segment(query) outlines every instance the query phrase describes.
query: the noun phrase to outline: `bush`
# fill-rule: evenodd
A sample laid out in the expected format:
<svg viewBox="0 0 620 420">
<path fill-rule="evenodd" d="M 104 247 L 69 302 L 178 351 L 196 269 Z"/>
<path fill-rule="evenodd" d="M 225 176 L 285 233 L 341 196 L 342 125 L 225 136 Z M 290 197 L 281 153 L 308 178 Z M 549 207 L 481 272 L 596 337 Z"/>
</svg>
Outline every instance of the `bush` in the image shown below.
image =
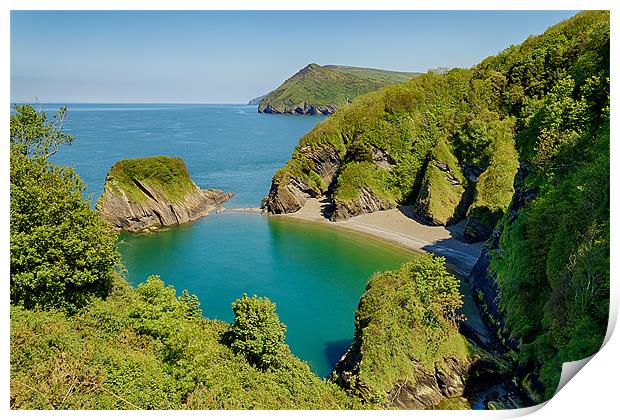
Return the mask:
<svg viewBox="0 0 620 420">
<path fill-rule="evenodd" d="M 275 305 L 266 298 L 260 298 L 255 295 L 250 299 L 245 293 L 242 298 L 237 300 L 232 304 L 235 320 L 231 327 L 227 336 L 227 341 L 234 352 L 244 355 L 250 363 L 264 370 L 279 367 L 282 357 L 289 351 L 284 342 L 286 326 L 280 322 L 275 309 Z"/>
</svg>

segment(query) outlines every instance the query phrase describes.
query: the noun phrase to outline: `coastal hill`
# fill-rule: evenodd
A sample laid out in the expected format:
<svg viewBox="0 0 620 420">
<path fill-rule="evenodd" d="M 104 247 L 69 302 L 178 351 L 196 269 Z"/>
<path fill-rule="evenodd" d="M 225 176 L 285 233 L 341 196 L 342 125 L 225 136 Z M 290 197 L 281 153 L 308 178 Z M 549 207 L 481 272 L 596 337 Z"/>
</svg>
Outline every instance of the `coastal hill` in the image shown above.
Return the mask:
<svg viewBox="0 0 620 420">
<path fill-rule="evenodd" d="M 379 89 L 389 84 L 404 82 L 418 75 L 418 73 L 399 72 L 375 69 L 332 65 L 321 66 L 317 64 L 309 64 L 287 80 L 279 87 L 261 98 L 259 102 L 258 111 L 262 113 L 291 114 L 331 114 L 357 97 L 362 94 Z M 251 100 L 251 104 L 256 100 Z"/>
<path fill-rule="evenodd" d="M 264 207 L 269 213 L 293 213 L 301 209 L 311 197 L 332 204 L 324 213 L 334 222 L 366 213 L 413 205 L 415 218 L 431 225 L 450 225 L 466 219 L 465 238 L 472 243 L 489 239 L 470 280 L 488 323 L 509 347 L 522 353 L 520 380 L 534 401 L 543 401 L 554 394 L 563 362 L 589 357 L 599 349 L 606 332 L 609 294 L 609 13 L 602 11 L 581 12 L 516 46 L 512 46 L 469 69 L 434 72 L 360 96 L 302 137 L 286 165 L 275 173 Z"/>
<path fill-rule="evenodd" d="M 210 213 L 219 205 L 230 198 L 233 194 L 214 189 L 200 189 L 191 179 L 183 159 L 161 156 L 121 160 L 113 166 L 106 177 L 104 193 L 95 206 L 102 216 L 118 229 L 135 232 L 151 230 L 167 226 L 180 224 L 195 220 Z"/>
</svg>

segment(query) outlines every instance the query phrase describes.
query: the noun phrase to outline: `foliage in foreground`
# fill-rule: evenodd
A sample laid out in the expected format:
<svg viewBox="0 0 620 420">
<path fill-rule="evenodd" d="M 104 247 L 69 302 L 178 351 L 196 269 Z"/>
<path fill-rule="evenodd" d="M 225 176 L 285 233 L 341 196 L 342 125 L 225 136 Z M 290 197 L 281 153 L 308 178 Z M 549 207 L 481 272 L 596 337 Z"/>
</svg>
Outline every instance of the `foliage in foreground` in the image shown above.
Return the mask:
<svg viewBox="0 0 620 420">
<path fill-rule="evenodd" d="M 228 333 L 226 338 L 233 352 L 243 354 L 250 363 L 264 370 L 278 367 L 282 356 L 288 351 L 288 347 L 284 344 L 286 326 L 280 322 L 276 312 L 275 304 L 271 303 L 268 298 L 260 298 L 255 295 L 250 299 L 245 293 L 243 297 L 233 302 L 232 307 L 235 316 L 235 320 Z"/>
<path fill-rule="evenodd" d="M 115 245 L 115 234 L 82 197 L 83 183 L 72 169 L 54 165 L 46 160 L 63 144 L 73 140 L 62 131 L 62 124 L 57 120 L 49 121 L 30 106 L 19 106 L 11 117 L 11 378 L 11 409 L 181 409 L 305 408 L 310 409 L 351 408 L 358 403 L 335 384 L 324 381 L 315 375 L 307 364 L 294 357 L 284 342 L 284 330 L 269 300 L 245 297 L 234 303 L 235 325 L 203 318 L 197 298 L 185 291 L 178 297 L 175 290 L 156 276 L 134 289 L 114 271 L 120 261 Z M 152 159 L 137 163 L 154 163 Z M 231 343 L 223 339 L 231 335 Z"/>
<path fill-rule="evenodd" d="M 185 293 L 177 298 L 175 289 L 166 285 L 157 277 L 151 277 L 135 289 L 118 277 L 108 299 L 97 299 L 72 317 L 58 311 L 28 310 L 18 306 L 11 306 L 11 407 L 17 409 L 220 409 L 325 409 L 352 408 L 356 402 L 336 385 L 318 378 L 305 363 L 294 357 L 286 347 L 277 355 L 278 364 L 266 370 L 252 365 L 243 354 L 237 354 L 222 341 L 230 326 L 224 322 L 205 319 L 200 315 L 195 298 Z"/>
<path fill-rule="evenodd" d="M 116 235 L 82 197 L 85 186 L 72 168 L 51 165 L 47 159 L 63 144 L 71 142 L 72 138 L 62 131 L 63 110 L 49 121 L 44 113 L 38 113 L 30 106 L 17 106 L 11 117 L 10 160 L 10 237 L 11 303 L 21 305 L 27 308 L 59 308 L 71 312 L 83 307 L 92 297 L 104 297 L 110 289 L 115 269 L 120 259 L 115 247 Z"/>
</svg>

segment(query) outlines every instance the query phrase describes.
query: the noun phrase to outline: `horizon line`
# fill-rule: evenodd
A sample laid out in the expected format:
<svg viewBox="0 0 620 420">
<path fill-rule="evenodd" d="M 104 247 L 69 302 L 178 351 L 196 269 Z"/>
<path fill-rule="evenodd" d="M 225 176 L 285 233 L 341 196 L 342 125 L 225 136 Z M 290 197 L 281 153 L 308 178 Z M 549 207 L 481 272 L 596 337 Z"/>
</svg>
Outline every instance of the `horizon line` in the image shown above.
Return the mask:
<svg viewBox="0 0 620 420">
<path fill-rule="evenodd" d="M 44 105 L 59 104 L 96 105 L 252 105 L 247 102 L 146 102 L 142 101 L 134 102 L 105 102 L 95 101 L 91 102 L 75 101 L 10 101 L 10 104 L 35 104 Z"/>
</svg>

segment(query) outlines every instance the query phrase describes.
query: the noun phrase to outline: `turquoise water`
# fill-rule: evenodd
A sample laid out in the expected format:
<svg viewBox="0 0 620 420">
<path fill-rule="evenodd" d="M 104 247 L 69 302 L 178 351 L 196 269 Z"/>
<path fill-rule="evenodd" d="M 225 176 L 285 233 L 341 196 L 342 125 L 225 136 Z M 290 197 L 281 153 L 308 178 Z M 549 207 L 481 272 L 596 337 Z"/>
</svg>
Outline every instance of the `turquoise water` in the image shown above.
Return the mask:
<svg viewBox="0 0 620 420">
<path fill-rule="evenodd" d="M 178 292 L 185 288 L 199 296 L 205 317 L 233 321 L 231 302 L 246 293 L 269 297 L 276 304 L 279 317 L 287 326 L 287 342 L 297 356 L 309 362 L 314 371 L 321 375 L 328 375 L 333 365 L 347 349 L 353 335 L 354 313 L 367 280 L 374 272 L 397 267 L 412 255 L 394 247 L 353 234 L 330 229 L 314 224 L 258 214 L 229 213 L 208 216 L 193 224 L 151 234 L 125 236 L 120 248 L 127 266 L 129 279 L 134 284 L 143 281 L 149 274 L 159 274 L 165 281 L 174 284 Z"/>
<path fill-rule="evenodd" d="M 413 254 L 357 234 L 330 229 L 320 225 L 278 217 L 269 217 L 259 214 L 227 212 L 211 215 L 194 223 L 150 234 L 138 235 L 123 234 L 119 246 L 130 280 L 134 285 L 144 281 L 148 275 L 157 274 L 180 292 L 185 289 L 199 296 L 205 317 L 233 321 L 231 302 L 246 293 L 269 297 L 277 306 L 278 315 L 287 326 L 287 341 L 294 353 L 307 362 L 318 375 L 327 375 L 339 357 L 346 351 L 353 335 L 354 313 L 368 278 L 375 272 L 397 267 Z M 76 142 L 53 157 L 58 163 L 72 163 L 88 185 L 87 193 L 95 199 L 101 194 L 106 172 L 118 159 L 163 154 L 183 157 L 197 185 L 237 192 L 227 207 L 257 206 L 268 191 L 273 173 L 287 161 L 301 136 L 312 128 L 323 117 L 301 117 L 258 114 L 255 106 L 237 105 L 85 105 L 70 105 L 66 129 L 77 137 Z M 52 112 L 58 106 L 44 105 L 43 110 Z"/>
</svg>

